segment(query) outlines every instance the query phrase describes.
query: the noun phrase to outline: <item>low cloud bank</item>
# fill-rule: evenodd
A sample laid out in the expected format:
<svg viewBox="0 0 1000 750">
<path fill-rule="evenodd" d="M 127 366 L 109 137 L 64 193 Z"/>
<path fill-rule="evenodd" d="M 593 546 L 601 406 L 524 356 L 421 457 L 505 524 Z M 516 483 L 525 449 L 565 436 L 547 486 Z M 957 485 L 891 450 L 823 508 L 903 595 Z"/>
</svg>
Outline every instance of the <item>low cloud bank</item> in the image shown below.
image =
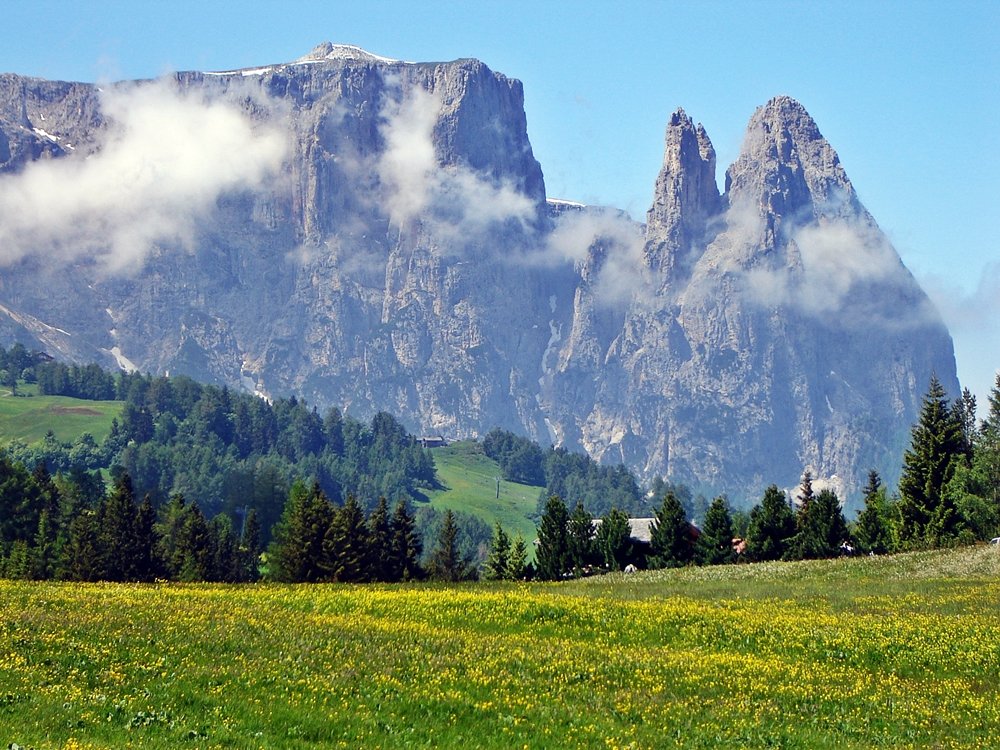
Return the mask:
<svg viewBox="0 0 1000 750">
<path fill-rule="evenodd" d="M 0 264 L 8 265 L 32 254 L 62 262 L 88 257 L 96 260 L 110 272 L 135 270 L 156 245 L 190 245 L 198 222 L 209 215 L 222 195 L 232 191 L 260 189 L 279 169 L 286 155 L 287 141 L 278 129 L 266 123 L 253 123 L 236 105 L 179 90 L 173 81 L 165 79 L 153 83 L 115 86 L 101 93 L 101 110 L 110 123 L 97 152 L 84 159 L 76 155 L 29 164 L 22 173 L 0 177 Z"/>
</svg>

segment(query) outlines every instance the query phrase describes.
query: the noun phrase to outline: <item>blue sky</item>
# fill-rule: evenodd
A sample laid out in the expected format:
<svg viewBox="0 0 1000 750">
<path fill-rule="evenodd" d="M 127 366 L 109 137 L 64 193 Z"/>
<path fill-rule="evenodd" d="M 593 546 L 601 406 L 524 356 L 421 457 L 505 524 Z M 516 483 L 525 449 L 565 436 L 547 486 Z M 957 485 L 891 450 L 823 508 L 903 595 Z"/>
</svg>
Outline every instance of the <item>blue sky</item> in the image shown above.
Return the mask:
<svg viewBox="0 0 1000 750">
<path fill-rule="evenodd" d="M 618 206 L 643 219 L 662 158 L 664 128 L 669 114 L 679 106 L 705 126 L 718 152 L 719 180 L 737 155 L 745 126 L 754 109 L 778 93 L 801 100 L 838 153 L 863 202 L 885 230 L 909 268 L 937 302 L 955 338 L 960 380 L 978 395 L 982 406 L 1000 361 L 1000 247 L 995 226 L 1000 210 L 993 182 L 1000 173 L 1000 2 L 843 1 L 839 2 L 645 2 L 622 0 L 615 2 L 269 2 L 34 0 L 5 3 L 0 72 L 85 81 L 156 76 L 174 70 L 221 70 L 294 60 L 322 41 L 356 44 L 381 55 L 419 61 L 474 57 L 524 83 L 529 135 L 544 172 L 549 196 Z"/>
</svg>

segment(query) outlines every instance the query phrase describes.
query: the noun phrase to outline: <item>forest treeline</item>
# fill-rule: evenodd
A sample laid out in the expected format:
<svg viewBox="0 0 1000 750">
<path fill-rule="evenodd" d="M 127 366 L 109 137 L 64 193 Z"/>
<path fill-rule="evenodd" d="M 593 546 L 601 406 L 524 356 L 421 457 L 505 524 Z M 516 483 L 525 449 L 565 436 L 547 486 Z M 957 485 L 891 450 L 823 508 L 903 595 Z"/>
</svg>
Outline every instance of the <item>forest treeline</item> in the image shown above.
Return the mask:
<svg viewBox="0 0 1000 750">
<path fill-rule="evenodd" d="M 990 395 L 988 415 L 977 424 L 975 399 L 967 389 L 952 403 L 935 377 L 923 399 L 919 419 L 912 429 L 910 447 L 905 453 L 898 493 L 890 495 L 876 470 L 869 471 L 864 491 L 864 507 L 852 523 L 845 518 L 839 498 L 830 488 L 814 492 L 811 472 L 805 470 L 800 487 L 793 497 L 772 484 L 750 512 L 734 511 L 724 496 L 711 502 L 698 528 L 690 522 L 691 517 L 674 491 L 668 488 L 655 514 L 649 544 L 639 544 L 631 537 L 627 514 L 614 507 L 596 525 L 591 511 L 578 502 L 571 513 L 559 495 L 548 498 L 539 526 L 536 569 L 541 578 L 557 579 L 593 568 L 620 570 L 627 564 L 654 568 L 776 560 L 818 559 L 857 553 L 877 554 L 963 544 L 995 538 L 1000 532 L 1000 374 Z M 509 542 L 500 528 L 495 530 L 489 559 L 502 558 Z"/>
<path fill-rule="evenodd" d="M 330 409 L 324 415 L 293 397 L 271 401 L 178 377 L 158 377 L 55 362 L 15 347 L 0 350 L 0 379 L 37 383 L 40 393 L 125 402 L 101 445 L 87 434 L 66 445 L 49 436 L 38 444 L 11 443 L 0 461 L 0 563 L 5 576 L 123 580 L 173 579 L 239 581 L 265 574 L 276 580 L 406 580 L 428 576 L 454 581 L 481 573 L 489 578 L 560 577 L 591 570 L 784 559 L 827 557 L 853 550 L 877 553 L 982 540 L 1000 533 L 1000 378 L 991 396 L 988 416 L 977 424 L 971 393 L 950 404 L 936 378 L 925 396 L 904 463 L 898 494 L 889 495 L 875 470 L 869 473 L 861 514 L 849 523 L 834 492 L 824 489 L 814 495 L 809 471 L 793 497 L 772 485 L 749 512 L 732 509 L 726 498 L 693 498 L 686 487 L 657 478 L 645 489 L 623 466 L 601 466 L 587 456 L 537 444 L 503 430 L 491 430 L 481 445 L 508 480 L 540 485 L 537 566 L 528 564 L 527 539 L 512 539 L 499 525 L 491 530 L 472 516 L 411 509 L 421 490 L 436 486 L 433 458 L 391 415 L 379 413 L 367 424 Z M 650 543 L 638 543 L 630 533 L 629 516 L 655 516 Z M 153 549 L 147 560 L 132 561 L 123 550 Z M 413 539 L 402 557 L 396 534 Z M 131 541 L 112 541 L 117 530 Z"/>
</svg>

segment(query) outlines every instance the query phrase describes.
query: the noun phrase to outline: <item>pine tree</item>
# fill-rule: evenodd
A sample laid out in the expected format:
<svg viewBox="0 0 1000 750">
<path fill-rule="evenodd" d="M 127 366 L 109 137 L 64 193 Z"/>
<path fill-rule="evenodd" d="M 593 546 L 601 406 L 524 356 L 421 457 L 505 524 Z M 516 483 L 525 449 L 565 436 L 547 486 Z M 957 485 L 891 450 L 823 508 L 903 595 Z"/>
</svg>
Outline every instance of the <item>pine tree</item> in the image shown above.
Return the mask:
<svg viewBox="0 0 1000 750">
<path fill-rule="evenodd" d="M 256 509 L 251 508 L 246 516 L 240 544 L 240 581 L 251 582 L 258 580 L 259 576 L 259 563 L 261 551 L 261 540 L 262 532 Z"/>
<path fill-rule="evenodd" d="M 552 495 L 547 502 L 538 529 L 538 545 L 536 551 L 538 576 L 544 580 L 559 580 L 571 567 L 568 534 L 569 512 L 560 496 Z"/>
<path fill-rule="evenodd" d="M 876 469 L 870 469 L 868 476 L 868 480 L 863 492 L 864 506 L 855 523 L 854 537 L 861 551 L 883 554 L 892 548 L 892 540 L 887 497 L 880 477 Z"/>
<path fill-rule="evenodd" d="M 43 510 L 39 517 L 39 524 L 30 551 L 30 578 L 37 580 L 48 580 L 53 578 L 56 564 L 55 535 L 55 530 L 51 522 L 48 510 Z"/>
<path fill-rule="evenodd" d="M 196 503 L 192 503 L 186 507 L 180 528 L 174 553 L 174 566 L 177 571 L 177 580 L 191 582 L 207 581 L 213 577 L 213 551 L 211 533 L 209 526 Z"/>
<path fill-rule="evenodd" d="M 596 535 L 595 543 L 599 554 L 604 564 L 609 570 L 618 571 L 622 570 L 628 563 L 633 554 L 633 547 L 631 539 L 631 529 L 628 516 L 622 511 L 613 507 L 602 519 Z"/>
<path fill-rule="evenodd" d="M 186 512 L 186 501 L 182 494 L 178 493 L 171 496 L 170 501 L 160 509 L 160 520 L 155 524 L 156 548 L 156 559 L 163 575 L 171 579 L 176 579 L 179 574 L 179 559 L 176 553 L 177 546 Z"/>
<path fill-rule="evenodd" d="M 511 549 L 511 541 L 498 520 L 495 525 L 489 553 L 483 567 L 483 579 L 488 580 L 503 580 L 507 578 Z"/>
<path fill-rule="evenodd" d="M 392 560 L 392 531 L 387 502 L 385 496 L 380 496 L 376 507 L 369 516 L 367 525 L 369 558 L 367 565 L 369 580 L 383 582 L 393 581 Z"/>
<path fill-rule="evenodd" d="M 733 561 L 734 557 L 732 548 L 733 530 L 732 519 L 728 504 L 725 498 L 720 496 L 714 499 L 706 512 L 700 535 L 695 546 L 695 559 L 699 564 L 708 565 L 725 564 Z"/>
<path fill-rule="evenodd" d="M 423 579 L 424 573 L 420 561 L 422 553 L 422 543 L 415 526 L 415 521 L 409 510 L 405 500 L 399 500 L 395 506 L 391 522 L 392 538 L 389 577 L 390 581 L 409 581 Z"/>
<path fill-rule="evenodd" d="M 760 505 L 755 506 L 751 511 L 747 535 L 748 552 L 754 560 L 777 560 L 782 558 L 786 551 L 788 540 L 795 534 L 795 518 L 788 504 L 785 494 L 775 485 L 771 485 L 766 490 Z"/>
<path fill-rule="evenodd" d="M 135 580 L 148 582 L 154 580 L 160 567 L 158 563 L 156 552 L 158 539 L 155 530 L 156 515 L 149 495 L 147 492 L 137 510 L 135 526 Z"/>
<path fill-rule="evenodd" d="M 569 550 L 569 560 L 576 575 L 581 575 L 584 568 L 590 564 L 594 554 L 594 536 L 593 517 L 584 507 L 582 503 L 578 501 L 569 519 L 568 542 Z"/>
<path fill-rule="evenodd" d="M 332 580 L 340 582 L 359 582 L 367 580 L 369 574 L 368 565 L 370 558 L 368 542 L 368 532 L 363 511 L 355 496 L 349 494 L 343 507 L 336 512 L 323 541 L 323 559 L 325 569 Z"/>
<path fill-rule="evenodd" d="M 504 578 L 507 580 L 517 581 L 522 580 L 525 576 L 527 568 L 527 548 L 526 543 L 519 531 L 512 542 L 506 568 L 504 572 Z"/>
<path fill-rule="evenodd" d="M 92 582 L 100 579 L 103 571 L 101 556 L 99 549 L 98 536 L 97 516 L 95 512 L 90 510 L 84 510 L 74 518 L 70 525 L 66 570 L 65 577 L 69 580 L 75 581 Z"/>
<path fill-rule="evenodd" d="M 274 580 L 289 582 L 311 582 L 320 580 L 328 575 L 328 566 L 324 559 L 324 539 L 335 515 L 335 510 L 316 482 L 309 489 L 301 482 L 296 482 L 291 490 L 280 520 L 276 526 L 269 552 Z"/>
<path fill-rule="evenodd" d="M 650 565 L 655 568 L 680 567 L 691 561 L 693 553 L 693 547 L 691 539 L 691 528 L 681 503 L 672 491 L 668 491 L 655 515 L 655 519 L 651 527 L 650 554 Z"/>
<path fill-rule="evenodd" d="M 932 377 L 929 389 L 924 398 L 918 423 L 913 427 L 910 448 L 905 452 L 903 470 L 900 480 L 900 539 L 907 546 L 935 546 L 955 536 L 961 524 L 954 503 L 944 490 L 954 474 L 958 461 L 965 455 L 961 427 L 949 406 L 944 389 L 936 377 Z"/>
<path fill-rule="evenodd" d="M 110 581 L 137 581 L 137 559 L 138 555 L 136 531 L 137 508 L 135 503 L 132 481 L 127 473 L 122 473 L 117 478 L 111 493 L 100 507 L 98 512 L 99 528 L 99 545 L 102 561 L 102 579 Z"/>
<path fill-rule="evenodd" d="M 443 523 L 434 549 L 428 562 L 428 572 L 431 578 L 438 581 L 455 582 L 463 580 L 469 577 L 468 565 L 460 553 L 458 543 L 458 526 L 453 512 L 449 509 L 445 514 Z"/>
<path fill-rule="evenodd" d="M 784 557 L 791 559 L 820 559 L 836 556 L 839 552 L 840 545 L 848 540 L 849 532 L 836 494 L 828 489 L 823 489 L 806 504 L 801 507 L 797 519 L 797 531 L 790 541 Z"/>
</svg>

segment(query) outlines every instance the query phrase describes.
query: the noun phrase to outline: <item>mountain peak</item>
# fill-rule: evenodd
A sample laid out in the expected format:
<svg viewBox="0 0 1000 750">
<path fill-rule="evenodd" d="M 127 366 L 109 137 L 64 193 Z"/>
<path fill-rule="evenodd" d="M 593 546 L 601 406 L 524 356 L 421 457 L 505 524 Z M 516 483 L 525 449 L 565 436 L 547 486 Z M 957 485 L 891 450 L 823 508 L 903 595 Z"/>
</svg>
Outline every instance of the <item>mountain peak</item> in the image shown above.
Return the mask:
<svg viewBox="0 0 1000 750">
<path fill-rule="evenodd" d="M 318 45 L 308 54 L 295 61 L 299 63 L 308 63 L 328 61 L 348 61 L 382 63 L 396 63 L 401 61 L 395 59 L 376 55 L 354 45 L 338 44 L 327 41 Z"/>
</svg>

